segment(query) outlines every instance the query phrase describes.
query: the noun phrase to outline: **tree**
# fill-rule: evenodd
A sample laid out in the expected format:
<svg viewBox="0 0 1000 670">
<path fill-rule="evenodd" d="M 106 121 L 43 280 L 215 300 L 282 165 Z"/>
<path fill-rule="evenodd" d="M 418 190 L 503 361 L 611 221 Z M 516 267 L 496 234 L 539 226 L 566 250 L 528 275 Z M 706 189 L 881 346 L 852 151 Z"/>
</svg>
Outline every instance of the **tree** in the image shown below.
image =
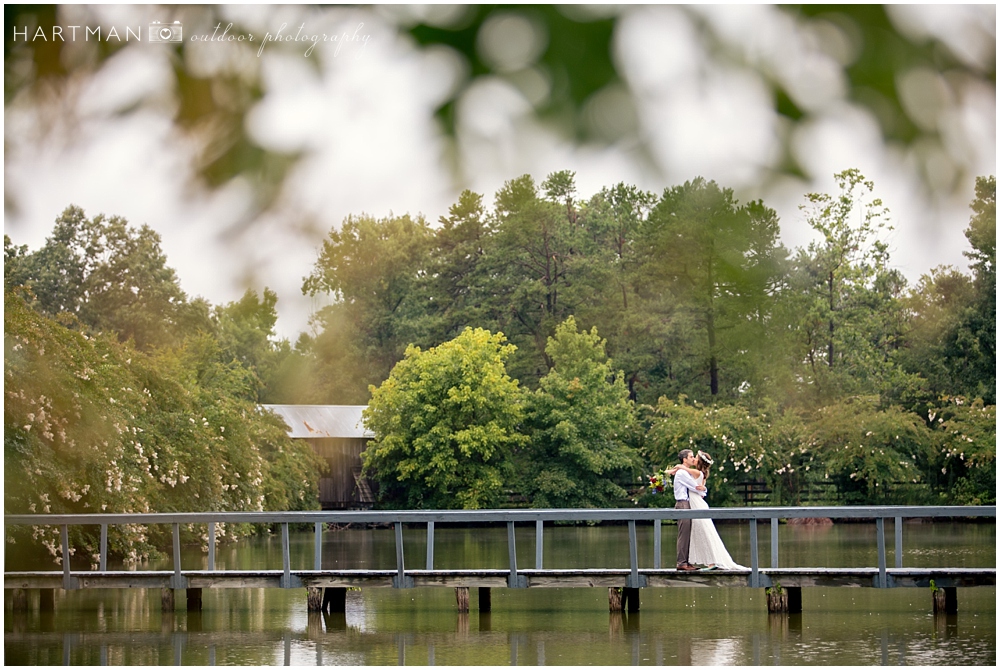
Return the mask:
<svg viewBox="0 0 1000 670">
<path fill-rule="evenodd" d="M 419 313 L 419 305 L 412 305 L 420 275 L 425 272 L 433 233 L 423 218 L 404 216 L 378 219 L 368 216 L 349 216 L 339 230 L 331 230 L 310 275 L 304 279 L 303 292 L 308 295 L 330 294 L 335 302 L 319 312 L 315 318 L 324 329 L 312 344 L 319 375 L 325 379 L 324 389 L 328 402 L 364 402 L 369 384 L 381 383 L 388 375 L 392 367 L 403 355 L 415 311 Z"/>
<path fill-rule="evenodd" d="M 90 336 L 70 329 L 30 308 L 20 294 L 5 294 L 4 425 L 5 509 L 11 513 L 126 513 L 222 510 L 240 511 L 310 509 L 318 507 L 317 487 L 319 462 L 307 445 L 290 440 L 280 419 L 260 412 L 252 398 L 255 382 L 241 365 L 220 363 L 218 345 L 208 333 L 188 338 L 183 346 L 145 353 L 107 333 Z M 112 553 L 137 561 L 170 542 L 167 528 L 132 524 L 112 527 L 108 540 Z M 72 546 L 97 562 L 99 539 L 94 528 L 79 527 L 72 530 Z M 58 528 L 43 529 L 50 552 L 58 557 Z M 252 533 L 252 527 L 229 527 L 229 536 Z M 201 539 L 195 531 L 184 528 L 185 541 Z"/>
<path fill-rule="evenodd" d="M 495 214 L 496 221 L 488 252 L 487 265 L 491 278 L 495 323 L 518 348 L 518 353 L 512 360 L 512 371 L 527 383 L 541 377 L 552 365 L 545 352 L 546 340 L 556 327 L 576 306 L 574 300 L 567 300 L 567 290 L 572 286 L 572 279 L 568 272 L 570 257 L 577 252 L 574 243 L 574 228 L 567 218 L 563 203 L 539 197 L 535 182 L 529 174 L 506 182 L 496 195 Z M 562 184 L 558 189 L 549 182 L 551 191 L 560 197 L 569 197 L 573 190 L 571 172 L 549 177 Z"/>
<path fill-rule="evenodd" d="M 507 376 L 504 363 L 514 349 L 501 334 L 467 327 L 457 338 L 425 351 L 411 345 L 379 388 L 371 387 L 371 400 L 364 414 L 366 424 L 376 435 L 363 454 L 365 473 L 379 482 L 379 501 L 394 507 L 444 509 L 478 509 L 499 505 L 511 471 L 511 452 L 525 440 L 517 430 L 522 414 L 521 392 L 516 381 Z"/>
<path fill-rule="evenodd" d="M 907 316 L 902 348 L 899 352 L 900 365 L 910 373 L 919 375 L 927 380 L 926 387 L 914 410 L 924 415 L 928 408 L 935 406 L 941 394 L 956 395 L 965 392 L 965 387 L 955 373 L 955 367 L 948 357 L 949 346 L 954 340 L 962 318 L 975 299 L 975 287 L 970 277 L 950 267 L 938 267 L 922 277 L 902 301 Z"/>
<path fill-rule="evenodd" d="M 293 354 L 287 342 L 273 342 L 277 317 L 277 294 L 265 287 L 261 297 L 253 289 L 247 289 L 241 299 L 215 308 L 213 318 L 216 339 L 219 347 L 220 361 L 224 364 L 235 362 L 253 374 L 257 387 L 252 399 L 261 401 L 261 396 L 282 364 L 283 360 Z"/>
<path fill-rule="evenodd" d="M 622 183 L 603 189 L 580 208 L 579 216 L 581 253 L 573 258 L 571 268 L 577 291 L 588 294 L 587 298 L 577 301 L 575 314 L 582 323 L 595 324 L 599 331 L 607 337 L 607 351 L 624 371 L 631 399 L 637 401 L 648 383 L 646 372 L 656 363 L 657 351 L 666 337 L 660 316 L 666 309 L 664 294 L 649 290 L 647 278 L 641 273 L 637 248 L 637 236 L 656 201 L 656 195 Z"/>
<path fill-rule="evenodd" d="M 432 344 L 445 341 L 458 335 L 465 326 L 471 323 L 486 328 L 494 326 L 489 315 L 489 276 L 484 270 L 485 248 L 491 233 L 481 195 L 467 190 L 461 193 L 457 202 L 450 207 L 448 215 L 439 218 L 441 227 L 436 230 L 426 272 L 422 273 L 417 290 L 417 301 L 425 313 L 416 315 L 414 327 L 418 342 Z"/>
<path fill-rule="evenodd" d="M 730 189 L 722 189 L 715 183 L 698 178 L 679 187 L 666 189 L 651 213 L 642 235 L 644 270 L 657 286 L 675 296 L 678 302 L 672 318 L 681 328 L 687 319 L 700 334 L 698 338 L 685 338 L 690 349 L 674 354 L 689 358 L 690 373 L 706 380 L 709 394 L 713 399 L 720 394 L 720 360 L 725 356 L 732 360 L 752 342 L 763 340 L 770 309 L 769 298 L 782 278 L 785 252 L 778 242 L 779 227 L 776 213 L 759 202 L 740 207 Z M 732 374 L 727 381 L 732 395 L 743 380 Z"/>
<path fill-rule="evenodd" d="M 88 220 L 83 210 L 71 204 L 58 218 L 52 234 L 38 251 L 28 254 L 5 248 L 5 254 L 16 260 L 16 270 L 4 278 L 22 284 L 31 289 L 36 309 L 48 315 L 70 314 L 95 331 L 116 333 L 121 341 L 134 340 L 138 348 L 145 350 L 177 341 L 185 327 L 198 321 L 198 307 L 189 305 L 173 270 L 166 265 L 166 258 L 161 249 L 159 235 L 148 226 L 132 227 L 123 217 L 106 218 L 102 213 Z"/>
<path fill-rule="evenodd" d="M 797 315 L 793 323 L 799 334 L 798 346 L 794 351 L 795 360 L 806 362 L 805 377 L 818 397 L 833 398 L 839 393 L 878 393 L 912 384 L 894 362 L 904 327 L 902 298 L 906 283 L 901 274 L 889 266 L 889 245 L 878 237 L 892 229 L 887 220 L 888 212 L 879 198 L 868 199 L 875 188 L 857 169 L 849 169 L 835 175 L 840 190 L 837 195 L 810 193 L 802 208 L 811 227 L 821 235 L 821 240 L 799 250 L 791 277 L 793 300 L 786 305 Z"/>
<path fill-rule="evenodd" d="M 983 398 L 987 404 L 996 404 L 996 207 L 995 201 L 996 181 L 993 176 L 976 178 L 976 197 L 971 206 L 974 212 L 966 236 L 972 246 L 972 251 L 965 253 L 971 259 L 974 278 L 975 299 L 965 309 L 954 332 L 947 338 L 945 355 L 950 369 L 959 380 L 964 395 Z"/>
<path fill-rule="evenodd" d="M 528 395 L 526 417 L 532 442 L 524 454 L 523 475 L 526 493 L 534 506 L 556 508 L 612 507 L 624 501 L 627 492 L 618 483 L 630 479 L 638 462 L 638 454 L 627 444 L 635 422 L 635 412 L 620 370 L 616 373 L 605 353 L 605 341 L 598 336 L 597 330 L 578 332 L 575 319 L 571 316 L 556 328 L 555 336 L 549 338 L 546 350 L 555 365 L 540 381 L 538 389 Z"/>
</svg>

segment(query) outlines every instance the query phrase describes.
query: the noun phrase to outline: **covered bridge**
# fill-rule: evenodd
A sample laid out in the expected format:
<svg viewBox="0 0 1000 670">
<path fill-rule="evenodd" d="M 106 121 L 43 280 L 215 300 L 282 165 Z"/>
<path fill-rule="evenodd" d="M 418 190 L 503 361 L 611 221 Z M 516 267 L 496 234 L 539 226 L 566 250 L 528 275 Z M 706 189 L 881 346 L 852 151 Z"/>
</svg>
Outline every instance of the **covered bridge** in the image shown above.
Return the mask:
<svg viewBox="0 0 1000 670">
<path fill-rule="evenodd" d="M 280 417 L 287 423 L 289 438 L 307 440 L 316 454 L 327 462 L 330 470 L 319 479 L 319 498 L 322 509 L 349 509 L 370 508 L 374 501 L 371 483 L 361 476 L 362 466 L 361 454 L 374 436 L 363 424 L 362 415 L 365 405 L 261 405 Z"/>
</svg>

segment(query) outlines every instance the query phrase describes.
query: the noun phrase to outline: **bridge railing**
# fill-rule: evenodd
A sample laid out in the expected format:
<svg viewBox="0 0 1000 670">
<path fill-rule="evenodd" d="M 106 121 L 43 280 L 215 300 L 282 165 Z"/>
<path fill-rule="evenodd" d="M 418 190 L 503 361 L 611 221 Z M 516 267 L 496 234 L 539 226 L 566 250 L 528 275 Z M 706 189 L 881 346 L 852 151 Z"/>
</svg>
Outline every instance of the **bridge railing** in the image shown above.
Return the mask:
<svg viewBox="0 0 1000 670">
<path fill-rule="evenodd" d="M 523 587 L 527 580 L 518 574 L 514 529 L 516 523 L 534 522 L 536 530 L 535 569 L 543 569 L 543 522 L 570 521 L 606 521 L 627 522 L 629 535 L 630 571 L 626 581 L 627 587 L 640 587 L 645 583 L 639 574 L 636 532 L 636 522 L 653 522 L 654 542 L 654 569 L 661 569 L 661 522 L 665 520 L 698 519 L 745 520 L 749 522 L 751 553 L 749 586 L 761 586 L 757 529 L 758 522 L 771 520 L 771 568 L 779 566 L 777 527 L 780 518 L 875 519 L 877 528 L 878 586 L 888 586 L 884 524 L 887 517 L 895 520 L 895 568 L 903 568 L 902 523 L 903 518 L 945 518 L 996 517 L 996 506 L 853 506 L 849 507 L 764 507 L 687 510 L 668 508 L 624 509 L 565 509 L 369 511 L 147 513 L 143 514 L 4 515 L 6 526 L 60 526 L 62 555 L 69 557 L 68 527 L 81 525 L 100 526 L 100 572 L 107 571 L 108 526 L 128 524 L 172 524 L 173 574 L 171 581 L 173 588 L 184 588 L 186 582 L 180 570 L 180 524 L 208 524 L 208 571 L 215 571 L 216 523 L 281 524 L 283 569 L 281 585 L 288 589 L 297 585 L 291 574 L 288 524 L 313 523 L 315 529 L 314 570 L 322 571 L 322 534 L 324 523 L 393 524 L 395 528 L 396 568 L 393 585 L 400 589 L 413 584 L 405 574 L 402 524 L 427 524 L 427 570 L 433 570 L 435 523 L 505 523 L 507 527 L 509 562 L 508 587 Z M 74 589 L 69 560 L 62 560 L 64 589 Z"/>
</svg>

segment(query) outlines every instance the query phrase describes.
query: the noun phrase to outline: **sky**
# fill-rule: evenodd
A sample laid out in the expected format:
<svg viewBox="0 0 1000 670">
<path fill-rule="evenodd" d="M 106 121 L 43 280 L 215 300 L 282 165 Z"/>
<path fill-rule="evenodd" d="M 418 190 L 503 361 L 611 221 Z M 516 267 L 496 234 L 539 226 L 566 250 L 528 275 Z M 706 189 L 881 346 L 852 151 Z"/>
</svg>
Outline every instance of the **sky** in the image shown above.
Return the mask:
<svg viewBox="0 0 1000 670">
<path fill-rule="evenodd" d="M 581 144 L 539 121 L 532 111 L 551 85 L 532 63 L 547 37 L 514 9 L 483 26 L 478 45 L 481 57 L 514 74 L 477 79 L 456 101 L 456 135 L 446 134 L 432 112 L 455 92 L 464 75 L 461 59 L 443 47 L 422 49 L 401 29 L 416 18 L 462 8 L 399 6 L 317 8 L 286 5 L 219 6 L 215 15 L 259 36 L 302 25 L 306 34 L 338 36 L 338 41 L 288 42 L 191 41 L 212 32 L 192 9 L 161 6 L 63 6 L 59 8 L 59 23 L 110 27 L 183 19 L 187 70 L 201 76 L 222 73 L 259 76 L 264 95 L 245 119 L 245 131 L 261 148 L 301 154 L 271 210 L 245 224 L 256 187 L 241 177 L 212 190 L 198 176 L 196 165 L 205 150 L 203 139 L 175 126 L 171 50 L 147 41 L 128 45 L 87 75 L 76 76 L 43 108 L 16 97 L 5 104 L 5 231 L 15 243 L 38 249 L 64 207 L 75 203 L 89 214 L 119 215 L 157 231 L 185 292 L 219 304 L 238 299 L 245 289 L 269 287 L 279 295 L 277 334 L 294 340 L 326 299 L 302 296 L 301 281 L 310 272 L 325 234 L 351 214 L 421 214 L 436 223 L 465 187 L 483 194 L 488 204 L 504 182 L 527 172 L 539 182 L 554 170 L 575 170 L 578 194 L 584 198 L 622 181 L 657 193 L 700 175 L 734 189 L 741 202 L 761 198 L 780 215 L 783 243 L 792 249 L 812 239 L 800 207 L 807 192 L 835 192 L 834 173 L 854 167 L 875 183 L 875 193 L 891 211 L 891 260 L 912 282 L 938 264 L 967 269 L 965 236 L 976 175 L 996 174 L 996 87 L 919 69 L 899 74 L 898 85 L 910 116 L 940 130 L 941 143 L 910 146 L 887 145 L 871 112 L 846 100 L 843 71 L 851 44 L 834 27 L 805 29 L 778 8 L 754 5 L 694 7 L 662 5 L 590 10 L 619 12 L 611 54 L 627 88 L 606 89 L 587 102 L 587 117 L 619 139 L 603 144 Z M 965 63 L 992 63 L 995 58 L 995 6 L 895 5 L 889 15 L 911 39 L 936 39 Z M 793 128 L 775 112 L 768 77 L 783 81 L 808 119 Z M 798 180 L 774 172 L 786 137 L 806 175 Z M 721 59 L 710 49 L 707 34 L 740 59 Z M 69 45 L 65 58 L 86 58 L 86 45 Z"/>
</svg>

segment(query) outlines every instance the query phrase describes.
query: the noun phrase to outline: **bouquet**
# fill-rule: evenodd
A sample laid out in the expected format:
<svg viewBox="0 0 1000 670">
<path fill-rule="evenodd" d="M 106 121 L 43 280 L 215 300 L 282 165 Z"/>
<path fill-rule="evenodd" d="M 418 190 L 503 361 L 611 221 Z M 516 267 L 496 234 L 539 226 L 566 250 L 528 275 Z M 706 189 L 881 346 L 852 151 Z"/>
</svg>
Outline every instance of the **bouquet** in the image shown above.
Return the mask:
<svg viewBox="0 0 1000 670">
<path fill-rule="evenodd" d="M 659 493 L 663 493 L 668 487 L 669 475 L 666 474 L 666 470 L 655 472 L 651 475 L 648 475 L 648 488 L 651 494 L 655 495 Z"/>
</svg>

